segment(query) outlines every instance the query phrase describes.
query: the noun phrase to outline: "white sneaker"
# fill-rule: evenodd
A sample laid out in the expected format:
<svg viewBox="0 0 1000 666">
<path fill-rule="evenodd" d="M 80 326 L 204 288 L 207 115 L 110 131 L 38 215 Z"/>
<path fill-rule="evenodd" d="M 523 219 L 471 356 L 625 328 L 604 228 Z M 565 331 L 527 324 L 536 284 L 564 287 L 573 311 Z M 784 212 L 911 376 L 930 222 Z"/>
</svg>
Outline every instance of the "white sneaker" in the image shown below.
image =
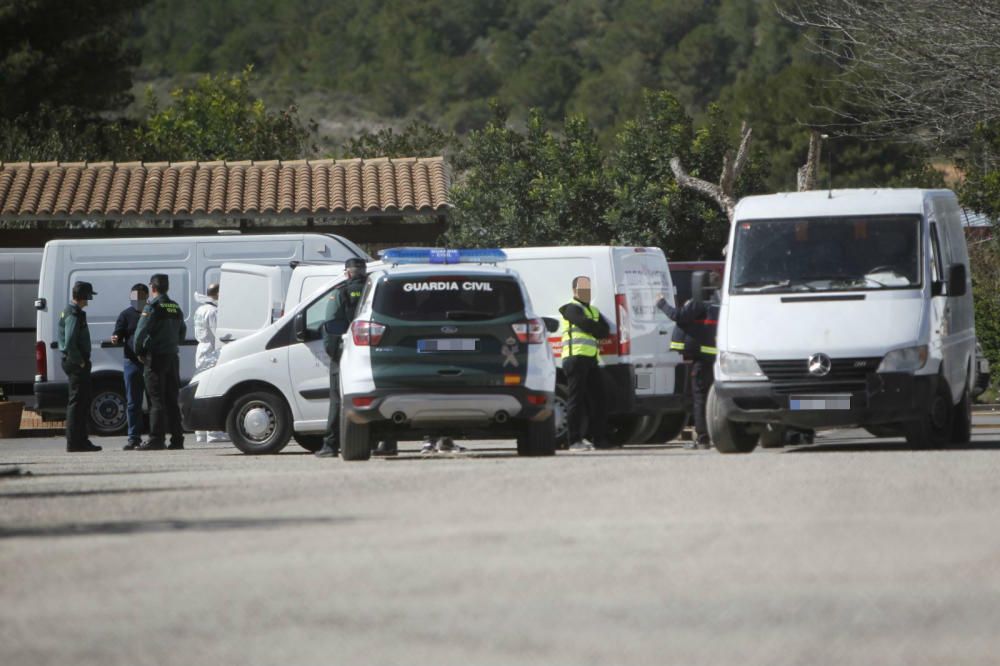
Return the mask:
<svg viewBox="0 0 1000 666">
<path fill-rule="evenodd" d="M 465 452 L 466 448 L 462 446 L 455 444 L 451 438 L 447 437 L 442 437 L 437 441 L 436 448 L 439 453 L 447 453 L 452 454 Z"/>
<path fill-rule="evenodd" d="M 195 441 L 199 443 L 204 443 L 208 441 L 208 435 L 206 431 L 196 431 L 195 436 L 196 434 Z"/>
<path fill-rule="evenodd" d="M 438 451 L 435 444 L 435 441 L 431 439 L 425 439 L 422 445 L 421 452 L 420 450 L 421 455 L 432 455 L 437 453 Z"/>
<path fill-rule="evenodd" d="M 581 440 L 572 444 L 567 448 L 571 452 L 580 452 L 593 451 L 595 447 L 590 443 L 585 440 Z"/>
</svg>

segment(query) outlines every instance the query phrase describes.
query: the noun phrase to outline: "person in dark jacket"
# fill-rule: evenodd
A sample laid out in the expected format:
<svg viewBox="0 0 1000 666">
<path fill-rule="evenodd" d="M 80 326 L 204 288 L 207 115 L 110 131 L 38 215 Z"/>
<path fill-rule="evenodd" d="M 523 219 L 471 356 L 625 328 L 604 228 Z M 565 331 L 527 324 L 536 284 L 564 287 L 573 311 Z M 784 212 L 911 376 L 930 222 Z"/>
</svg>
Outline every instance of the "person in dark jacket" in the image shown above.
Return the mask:
<svg viewBox="0 0 1000 666">
<path fill-rule="evenodd" d="M 141 431 L 143 423 L 142 402 L 145 386 L 143 378 L 143 365 L 133 349 L 134 334 L 149 295 L 148 287 L 141 283 L 137 283 L 130 289 L 130 306 L 122 311 L 117 318 L 111 339 L 113 344 L 123 344 L 123 372 L 127 404 L 128 441 L 123 450 L 132 450 L 141 445 Z"/>
<path fill-rule="evenodd" d="M 354 318 L 366 280 L 366 264 L 361 258 L 350 258 L 345 263 L 345 274 L 348 279 L 345 283 L 333 291 L 328 301 L 324 323 L 321 330 L 324 347 L 330 359 L 329 373 L 330 377 L 328 423 L 327 432 L 321 449 L 314 454 L 318 457 L 336 457 L 339 453 L 339 420 L 341 403 L 339 381 L 339 365 L 342 341 L 341 336 L 348 331 L 351 322 Z"/>
<path fill-rule="evenodd" d="M 603 379 L 600 368 L 600 340 L 610 334 L 610 324 L 595 306 L 591 305 L 591 279 L 585 276 L 579 276 L 573 279 L 573 300 L 559 308 L 563 318 L 562 327 L 562 368 L 568 382 L 567 419 L 570 451 L 584 451 L 609 447 L 607 436 L 607 413 Z M 584 413 L 587 416 L 592 444 L 583 439 L 582 428 Z"/>
<path fill-rule="evenodd" d="M 137 356 L 144 363 L 144 381 L 150 405 L 150 435 L 147 442 L 135 450 L 183 449 L 183 432 L 179 404 L 179 346 L 186 338 L 186 326 L 183 313 L 179 305 L 168 297 L 169 277 L 164 274 L 154 274 L 150 281 L 151 300 L 144 308 L 134 335 L 134 349 Z M 166 447 L 165 438 L 168 430 L 170 434 L 170 446 Z"/>
<path fill-rule="evenodd" d="M 78 281 L 72 286 L 71 301 L 61 313 L 58 325 L 58 348 L 63 353 L 62 368 L 67 376 L 68 386 L 67 412 L 65 426 L 68 452 L 95 452 L 103 449 L 89 441 L 88 430 L 89 409 L 92 397 L 91 374 L 91 339 L 86 314 L 84 309 L 96 294 L 91 283 Z"/>
<path fill-rule="evenodd" d="M 714 365 L 717 354 L 716 335 L 719 310 L 719 287 L 721 279 L 718 273 L 713 271 L 693 276 L 692 298 L 680 308 L 671 307 L 661 294 L 656 304 L 663 313 L 677 324 L 671 348 L 682 353 L 684 359 L 690 363 L 689 384 L 692 394 L 696 441 L 685 444 L 685 448 L 712 448 L 707 429 L 706 409 L 707 397 L 714 380 Z"/>
</svg>

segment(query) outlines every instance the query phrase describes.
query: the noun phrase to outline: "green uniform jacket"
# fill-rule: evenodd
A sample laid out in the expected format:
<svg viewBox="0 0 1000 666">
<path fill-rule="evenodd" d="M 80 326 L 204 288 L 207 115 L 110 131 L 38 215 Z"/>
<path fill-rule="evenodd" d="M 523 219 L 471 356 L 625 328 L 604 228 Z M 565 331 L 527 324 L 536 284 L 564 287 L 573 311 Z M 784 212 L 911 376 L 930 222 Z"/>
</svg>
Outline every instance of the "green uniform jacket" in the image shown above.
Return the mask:
<svg viewBox="0 0 1000 666">
<path fill-rule="evenodd" d="M 322 328 L 322 334 L 325 350 L 332 359 L 339 359 L 341 336 L 346 333 L 351 322 L 354 318 L 367 277 L 352 278 L 332 293 L 327 303 L 325 315 L 325 322 Z"/>
<path fill-rule="evenodd" d="M 81 366 L 91 359 L 91 339 L 87 322 L 86 314 L 83 309 L 71 302 L 61 313 L 58 325 L 58 345 L 59 349 L 70 363 Z"/>
<path fill-rule="evenodd" d="M 177 354 L 179 345 L 186 339 L 186 326 L 184 322 L 184 315 L 178 304 L 165 295 L 159 295 L 146 305 L 140 317 L 134 336 L 134 350 L 140 358 L 150 355 L 160 355 Z"/>
</svg>

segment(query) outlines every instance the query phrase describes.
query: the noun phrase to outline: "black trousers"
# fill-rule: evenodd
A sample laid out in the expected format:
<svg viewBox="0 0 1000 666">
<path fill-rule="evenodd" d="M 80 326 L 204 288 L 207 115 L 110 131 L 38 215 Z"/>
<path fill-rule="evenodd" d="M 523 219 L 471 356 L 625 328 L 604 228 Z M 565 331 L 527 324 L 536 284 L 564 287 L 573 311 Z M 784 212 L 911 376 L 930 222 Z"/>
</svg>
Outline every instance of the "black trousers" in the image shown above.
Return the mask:
<svg viewBox="0 0 1000 666">
<path fill-rule="evenodd" d="M 87 444 L 89 436 L 89 411 L 92 398 L 91 365 L 88 360 L 85 367 L 68 363 L 64 357 L 62 367 L 68 379 L 68 395 L 65 431 L 68 448 L 78 447 Z"/>
<path fill-rule="evenodd" d="M 339 384 L 339 363 L 335 360 L 331 359 L 330 368 L 330 393 L 327 432 L 324 438 L 324 445 L 334 449 L 339 449 L 339 425 L 341 405 L 341 400 Z"/>
<path fill-rule="evenodd" d="M 698 436 L 707 435 L 707 425 L 706 410 L 708 393 L 714 381 L 714 357 L 700 356 L 691 363 L 690 374 L 690 382 L 692 394 L 695 431 Z"/>
<path fill-rule="evenodd" d="M 164 443 L 166 434 L 170 433 L 171 443 L 183 443 L 183 432 L 179 404 L 179 358 L 177 354 L 147 355 L 144 370 L 144 379 L 150 410 L 150 443 Z"/>
<path fill-rule="evenodd" d="M 570 444 L 582 440 L 584 415 L 586 415 L 592 443 L 596 446 L 607 446 L 607 402 L 605 398 L 604 384 L 599 365 L 595 358 L 580 356 L 572 356 L 563 359 L 562 366 L 568 382 L 567 421 L 569 440 Z"/>
</svg>

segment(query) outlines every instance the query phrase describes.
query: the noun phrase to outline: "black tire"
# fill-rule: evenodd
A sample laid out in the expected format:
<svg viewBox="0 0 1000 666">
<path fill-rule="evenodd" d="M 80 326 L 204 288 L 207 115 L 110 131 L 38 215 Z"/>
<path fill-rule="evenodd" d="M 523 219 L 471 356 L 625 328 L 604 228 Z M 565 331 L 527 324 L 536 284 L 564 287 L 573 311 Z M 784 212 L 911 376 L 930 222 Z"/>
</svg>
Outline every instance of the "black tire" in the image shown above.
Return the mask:
<svg viewBox="0 0 1000 666">
<path fill-rule="evenodd" d="M 372 447 L 372 430 L 369 424 L 357 424 L 350 421 L 342 409 L 340 420 L 340 440 L 341 456 L 344 461 L 365 461 L 370 459 Z"/>
<path fill-rule="evenodd" d="M 568 391 L 566 385 L 557 383 L 553 403 L 553 412 L 556 446 L 561 449 L 568 449 L 568 427 L 566 417 L 566 410 Z"/>
<path fill-rule="evenodd" d="M 234 401 L 227 415 L 226 428 L 232 442 L 243 453 L 253 455 L 265 455 L 278 453 L 286 446 L 292 434 L 292 420 L 290 411 L 283 397 L 270 391 L 255 391 L 239 397 Z"/>
<path fill-rule="evenodd" d="M 750 453 L 756 448 L 758 438 L 756 434 L 749 432 L 745 425 L 733 422 L 726 419 L 713 386 L 709 392 L 706 409 L 707 415 L 707 422 L 710 438 L 716 449 L 721 453 L 729 454 L 738 453 Z"/>
<path fill-rule="evenodd" d="M 786 445 L 787 429 L 779 425 L 768 424 L 764 431 L 759 434 L 758 445 L 762 448 L 782 448 Z"/>
<path fill-rule="evenodd" d="M 888 424 L 880 424 L 876 425 L 865 426 L 864 429 L 876 438 L 884 438 L 899 437 L 904 435 L 903 429 L 899 426 Z"/>
<path fill-rule="evenodd" d="M 972 434 L 972 413 L 971 408 L 972 400 L 969 390 L 966 388 L 960 401 L 954 408 L 952 419 L 952 430 L 951 443 L 960 445 L 970 443 Z"/>
<path fill-rule="evenodd" d="M 322 448 L 323 444 L 324 435 L 314 434 L 309 434 L 293 433 L 293 437 L 297 444 L 306 450 L 313 453 L 320 450 Z"/>
<path fill-rule="evenodd" d="M 519 456 L 551 456 L 555 454 L 556 446 L 556 434 L 555 419 L 554 415 L 542 421 L 538 422 L 530 421 L 525 424 L 523 434 L 517 438 L 517 451 Z"/>
<path fill-rule="evenodd" d="M 947 447 L 952 438 L 952 430 L 955 407 L 951 402 L 951 393 L 946 381 L 943 377 L 939 377 L 936 391 L 928 408 L 918 420 L 905 423 L 903 427 L 907 443 L 910 447 L 920 449 L 930 449 Z"/>
<path fill-rule="evenodd" d="M 95 382 L 92 392 L 91 402 L 88 412 L 90 433 L 101 436 L 111 436 L 125 433 L 127 429 L 127 399 L 122 382 L 105 379 Z"/>
<path fill-rule="evenodd" d="M 690 414 L 686 412 L 664 412 L 661 416 L 660 424 L 656 430 L 646 441 L 646 443 L 653 444 L 661 444 L 670 442 L 679 439 L 690 420 Z"/>
</svg>

